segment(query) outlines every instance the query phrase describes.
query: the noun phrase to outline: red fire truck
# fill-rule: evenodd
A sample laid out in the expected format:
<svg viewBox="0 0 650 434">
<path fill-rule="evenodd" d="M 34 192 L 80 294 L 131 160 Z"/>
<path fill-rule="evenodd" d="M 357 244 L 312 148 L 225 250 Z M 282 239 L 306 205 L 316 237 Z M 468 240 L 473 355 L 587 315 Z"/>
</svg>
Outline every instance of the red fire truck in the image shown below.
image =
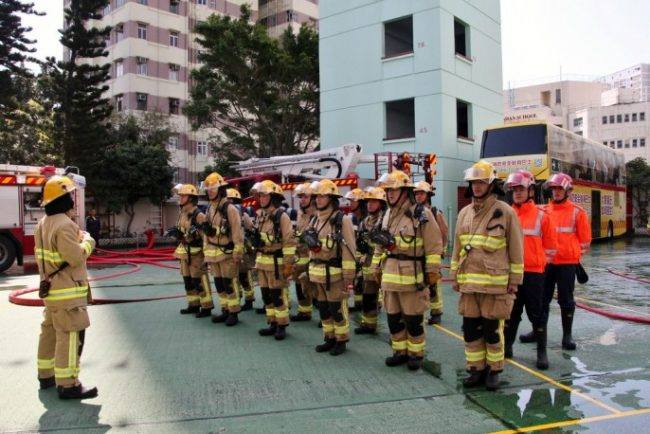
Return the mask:
<svg viewBox="0 0 650 434">
<path fill-rule="evenodd" d="M 43 167 L 0 164 L 0 202 L 2 209 L 0 216 L 0 272 L 4 272 L 16 262 L 27 270 L 35 267 L 34 254 L 34 232 L 36 225 L 45 212 L 40 203 L 43 186 L 48 178 L 54 175 L 62 175 L 69 176 L 77 186 L 74 197 L 76 221 L 82 228 L 84 224 L 84 200 L 85 178 L 77 173 L 76 168 L 56 168 L 52 166 Z"/>
</svg>

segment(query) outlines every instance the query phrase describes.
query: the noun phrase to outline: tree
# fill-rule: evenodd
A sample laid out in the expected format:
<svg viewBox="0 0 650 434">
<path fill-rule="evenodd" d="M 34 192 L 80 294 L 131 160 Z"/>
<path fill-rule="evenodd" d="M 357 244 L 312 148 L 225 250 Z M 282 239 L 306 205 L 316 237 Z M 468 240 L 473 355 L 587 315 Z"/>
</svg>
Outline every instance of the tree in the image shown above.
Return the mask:
<svg viewBox="0 0 650 434">
<path fill-rule="evenodd" d="M 108 100 L 101 95 L 109 88 L 104 84 L 108 78 L 109 64 L 100 64 L 91 60 L 107 56 L 105 40 L 109 37 L 110 27 L 99 28 L 87 26 L 89 20 L 101 20 L 101 11 L 109 0 L 71 0 L 64 12 L 64 29 L 59 31 L 61 35 L 60 41 L 64 47 L 64 60 L 58 61 L 49 57 L 43 71 L 49 86 L 47 96 L 58 103 L 54 110 L 54 131 L 53 140 L 56 146 L 63 150 L 65 164 L 77 166 L 89 181 L 89 189 L 93 191 L 96 174 L 100 169 L 96 157 L 101 155 L 108 142 L 107 123 L 112 109 Z"/>
<path fill-rule="evenodd" d="M 638 157 L 626 163 L 626 181 L 628 189 L 632 189 L 633 205 L 637 212 L 636 215 L 639 226 L 645 226 L 648 222 L 648 198 L 650 195 L 650 167 L 644 158 Z"/>
<path fill-rule="evenodd" d="M 35 41 L 28 38 L 27 34 L 33 29 L 22 25 L 21 15 L 29 14 L 36 15 L 42 15 L 33 9 L 33 3 L 27 3 L 17 0 L 0 0 L 0 115 L 3 119 L 16 109 L 21 106 L 21 99 L 16 97 L 20 90 L 16 88 L 16 81 L 32 75 L 25 65 L 26 61 L 35 60 L 29 55 L 36 50 L 31 46 Z"/>
<path fill-rule="evenodd" d="M 167 117 L 159 113 L 148 113 L 138 119 L 132 115 L 115 118 L 109 131 L 112 144 L 103 150 L 93 191 L 97 202 L 111 212 L 120 213 L 123 209 L 129 217 L 125 233 L 130 234 L 131 225 L 135 216 L 135 204 L 141 199 L 145 198 L 158 207 L 162 201 L 170 197 L 173 177 L 173 170 L 169 164 L 170 155 L 165 146 L 172 132 L 168 124 Z"/>
<path fill-rule="evenodd" d="M 303 26 L 297 35 L 289 28 L 279 40 L 268 37 L 266 26 L 250 23 L 250 9 L 242 5 L 240 18 L 234 19 L 228 16 L 212 15 L 206 22 L 197 24 L 195 31 L 198 35 L 197 41 L 202 45 L 203 51 L 199 56 L 202 66 L 192 72 L 194 86 L 191 92 L 191 100 L 185 108 L 194 128 L 207 127 L 219 129 L 220 133 L 215 135 L 217 160 L 228 160 L 234 157 L 265 156 L 302 153 L 318 138 L 319 122 L 318 53 L 318 36 L 313 29 Z"/>
<path fill-rule="evenodd" d="M 62 155 L 54 146 L 52 141 L 53 129 L 53 119 L 52 102 L 43 98 L 40 82 L 29 76 L 14 78 L 14 87 L 21 105 L 13 109 L 8 116 L 0 117 L 0 162 L 10 162 L 14 164 L 37 165 L 62 165 Z"/>
</svg>

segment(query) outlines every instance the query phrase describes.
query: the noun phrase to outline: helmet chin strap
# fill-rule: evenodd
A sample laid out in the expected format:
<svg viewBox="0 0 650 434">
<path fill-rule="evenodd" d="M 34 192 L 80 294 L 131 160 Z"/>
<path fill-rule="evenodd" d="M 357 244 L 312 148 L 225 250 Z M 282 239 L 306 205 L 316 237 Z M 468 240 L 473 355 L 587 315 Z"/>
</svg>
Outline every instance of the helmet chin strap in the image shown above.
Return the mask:
<svg viewBox="0 0 650 434">
<path fill-rule="evenodd" d="M 390 203 L 389 201 L 389 205 L 392 207 L 394 207 L 398 205 L 402 199 L 403 196 L 405 192 L 404 188 L 400 189 L 400 194 L 397 199 L 394 203 Z"/>
<path fill-rule="evenodd" d="M 569 196 L 566 190 L 564 190 L 565 192 L 564 196 L 561 200 L 557 200 L 553 199 L 553 202 L 557 204 L 561 204 L 567 201 L 569 197 Z"/>
<path fill-rule="evenodd" d="M 476 199 L 482 199 L 486 197 L 490 194 L 492 193 L 493 188 L 493 184 L 490 184 L 487 190 L 483 195 L 477 196 L 472 189 L 472 197 Z M 470 187 L 471 189 L 471 185 L 470 183 Z"/>
<path fill-rule="evenodd" d="M 300 205 L 301 210 L 304 211 L 305 211 L 312 206 L 313 200 L 314 200 L 312 195 L 308 196 L 310 197 L 308 204 L 305 206 Z"/>
<path fill-rule="evenodd" d="M 316 205 L 317 210 L 319 211 L 323 211 L 327 209 L 331 204 L 331 198 L 329 198 L 327 204 L 323 207 L 318 207 L 318 205 Z"/>
</svg>

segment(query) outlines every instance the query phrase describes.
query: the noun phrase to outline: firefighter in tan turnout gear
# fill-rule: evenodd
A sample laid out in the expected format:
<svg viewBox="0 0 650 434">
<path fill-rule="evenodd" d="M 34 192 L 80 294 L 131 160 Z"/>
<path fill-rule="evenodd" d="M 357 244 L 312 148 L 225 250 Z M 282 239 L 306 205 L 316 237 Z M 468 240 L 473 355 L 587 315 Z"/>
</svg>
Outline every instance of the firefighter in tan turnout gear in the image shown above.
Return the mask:
<svg viewBox="0 0 650 434">
<path fill-rule="evenodd" d="M 387 320 L 391 335 L 392 356 L 386 359 L 386 365 L 391 367 L 407 363 L 410 370 L 418 370 L 422 365 L 425 346 L 424 321 L 424 314 L 428 308 L 429 293 L 425 286 L 438 284 L 440 276 L 442 245 L 442 239 L 440 231 L 433 215 L 429 209 L 415 203 L 413 192 L 414 187 L 409 176 L 398 169 L 379 178 L 378 185 L 385 189 L 389 208 L 382 220 L 381 230 L 375 233 L 372 238 L 377 245 L 373 259 L 373 266 L 377 275 L 381 272 L 381 287 L 384 294 L 384 305 L 387 315 Z"/>
<path fill-rule="evenodd" d="M 314 293 L 313 285 L 310 281 L 307 273 L 309 262 L 309 249 L 304 242 L 299 241 L 296 251 L 296 258 L 293 276 L 298 304 L 298 310 L 297 314 L 290 317 L 291 321 L 309 321 L 312 317 Z M 310 183 L 306 182 L 297 186 L 294 191 L 294 195 L 298 198 L 299 203 L 299 207 L 296 225 L 296 237 L 300 240 L 303 232 L 309 227 L 310 221 L 315 215 L 316 209 L 313 196 L 311 195 Z"/>
<path fill-rule="evenodd" d="M 241 306 L 241 311 L 251 310 L 255 301 L 254 288 L 252 284 L 251 271 L 254 267 L 255 259 L 255 251 L 247 240 L 245 235 L 247 230 L 249 231 L 253 228 L 253 223 L 252 219 L 242 206 L 242 200 L 240 192 L 234 188 L 228 188 L 226 192 L 229 200 L 233 203 L 240 213 L 243 232 L 244 233 L 243 256 L 239 266 L 239 270 L 237 278 L 233 279 L 239 298 L 244 297 L 244 305 Z"/>
<path fill-rule="evenodd" d="M 461 210 L 457 220 L 453 252 L 450 267 L 453 290 L 460 291 L 459 312 L 463 317 L 463 328 L 467 371 L 470 375 L 463 380 L 464 387 L 473 387 L 485 383 L 487 390 L 495 391 L 499 384 L 499 374 L 504 368 L 504 321 L 509 318 L 518 286 L 523 282 L 523 234 L 515 211 L 504 202 L 497 200 L 496 194 L 500 189 L 494 168 L 489 162 L 480 161 L 465 171 L 464 179 L 470 183 L 466 194 L 472 197 L 472 203 Z"/>
<path fill-rule="evenodd" d="M 260 208 L 257 212 L 253 243 L 257 250 L 256 266 L 258 280 L 266 310 L 268 327 L 258 331 L 261 336 L 269 336 L 274 335 L 276 340 L 283 340 L 286 336 L 286 330 L 289 320 L 289 308 L 283 295 L 283 290 L 287 285 L 287 279 L 292 277 L 296 243 L 290 218 L 281 206 L 284 199 L 282 187 L 268 179 L 255 184 L 250 191 L 255 196 Z"/>
<path fill-rule="evenodd" d="M 173 192 L 179 196 L 180 215 L 176 226 L 167 231 L 167 235 L 175 236 L 179 243 L 173 255 L 180 260 L 180 271 L 183 278 L 188 307 L 180 310 L 180 314 L 196 314 L 197 318 L 210 316 L 213 305 L 211 290 L 204 261 L 203 246 L 203 235 L 200 227 L 206 216 L 198 208 L 198 190 L 194 185 L 188 184 L 174 186 Z"/>
<path fill-rule="evenodd" d="M 376 245 L 370 238 L 370 234 L 380 228 L 384 213 L 386 209 L 386 194 L 384 190 L 378 187 L 368 187 L 364 192 L 364 196 L 366 201 L 367 215 L 360 223 L 357 234 L 357 251 L 361 254 L 363 279 L 362 313 L 360 326 L 355 329 L 355 334 L 376 334 L 377 322 L 378 300 L 380 283 L 377 279 L 371 265 Z"/>
<path fill-rule="evenodd" d="M 425 181 L 420 181 L 415 184 L 414 193 L 416 202 L 425 206 L 430 209 L 433 214 L 442 234 L 443 252 L 443 258 L 448 244 L 448 225 L 443 213 L 431 204 L 431 200 L 435 193 L 435 187 L 431 184 Z M 429 290 L 430 300 L 429 304 L 430 310 L 430 316 L 428 321 L 428 325 L 439 324 L 443 311 L 442 289 L 435 285 L 429 285 Z"/>
<path fill-rule="evenodd" d="M 202 184 L 208 196 L 209 204 L 206 215 L 201 224 L 201 228 L 205 236 L 204 243 L 205 261 L 209 265 L 219 300 L 221 311 L 220 315 L 212 315 L 211 322 L 216 323 L 224 323 L 228 326 L 235 326 L 238 322 L 238 315 L 241 309 L 239 297 L 234 280 L 238 278 L 238 274 L 243 255 L 243 246 L 244 238 L 240 213 L 227 197 L 228 184 L 220 174 L 213 172 L 208 175 Z"/>
<path fill-rule="evenodd" d="M 47 215 L 39 221 L 35 231 L 35 253 L 41 281 L 39 296 L 43 299 L 45 307 L 38 348 L 38 376 L 41 390 L 56 386 L 60 399 L 80 399 L 93 398 L 98 395 L 97 388 L 84 388 L 79 381 L 79 360 L 83 347 L 86 329 L 90 324 L 87 308 L 88 301 L 91 297 L 86 267 L 86 260 L 93 250 L 95 242 L 89 234 L 81 231 L 79 227 L 71 218 L 74 206 L 72 194 L 76 187 L 70 178 L 62 176 L 53 176 L 45 183 L 42 204 Z"/>
<path fill-rule="evenodd" d="M 335 357 L 346 351 L 346 343 L 349 339 L 348 296 L 352 290 L 356 271 L 355 255 L 356 249 L 356 242 L 351 218 L 343 213 L 339 208 L 340 193 L 336 185 L 329 179 L 311 183 L 311 192 L 315 197 L 317 212 L 308 229 L 303 232 L 302 239 L 307 245 L 310 251 L 309 278 L 316 288 L 319 312 L 322 323 L 324 342 L 315 348 L 317 352 L 328 352 Z"/>
<path fill-rule="evenodd" d="M 355 235 L 358 233 L 359 224 L 367 216 L 367 210 L 364 192 L 361 188 L 353 188 L 343 197 L 349 202 L 349 215 L 352 221 Z M 354 284 L 354 305 L 349 307 L 349 311 L 352 312 L 361 311 L 362 307 L 364 279 L 361 268 L 359 266 Z M 357 264 L 361 264 L 361 254 L 357 250 L 355 257 Z"/>
</svg>

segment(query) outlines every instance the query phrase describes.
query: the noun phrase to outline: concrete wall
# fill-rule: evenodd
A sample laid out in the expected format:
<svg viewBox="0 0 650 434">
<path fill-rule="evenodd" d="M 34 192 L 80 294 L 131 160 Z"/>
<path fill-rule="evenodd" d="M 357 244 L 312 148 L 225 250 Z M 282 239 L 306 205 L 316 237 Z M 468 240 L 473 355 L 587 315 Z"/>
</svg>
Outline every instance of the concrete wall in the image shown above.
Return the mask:
<svg viewBox="0 0 650 434">
<path fill-rule="evenodd" d="M 481 136 L 484 128 L 502 122 L 502 94 L 500 13 L 498 0 L 470 1 L 446 0 L 351 0 L 343 2 L 328 1 L 320 3 L 321 147 L 328 148 L 352 142 L 362 144 L 365 153 L 391 151 L 432 152 L 438 154 L 438 191 L 435 201 L 437 206 L 455 216 L 457 191 L 464 170 L 479 157 Z M 385 123 L 384 102 L 405 98 L 415 98 L 415 138 L 407 140 L 384 140 Z M 383 60 L 383 22 L 409 15 L 413 15 L 413 54 Z M 454 16 L 470 25 L 470 60 L 455 55 L 454 42 Z M 471 103 L 471 140 L 459 139 L 456 134 L 456 98 Z M 370 176 L 370 168 L 360 170 L 362 176 Z"/>
</svg>

